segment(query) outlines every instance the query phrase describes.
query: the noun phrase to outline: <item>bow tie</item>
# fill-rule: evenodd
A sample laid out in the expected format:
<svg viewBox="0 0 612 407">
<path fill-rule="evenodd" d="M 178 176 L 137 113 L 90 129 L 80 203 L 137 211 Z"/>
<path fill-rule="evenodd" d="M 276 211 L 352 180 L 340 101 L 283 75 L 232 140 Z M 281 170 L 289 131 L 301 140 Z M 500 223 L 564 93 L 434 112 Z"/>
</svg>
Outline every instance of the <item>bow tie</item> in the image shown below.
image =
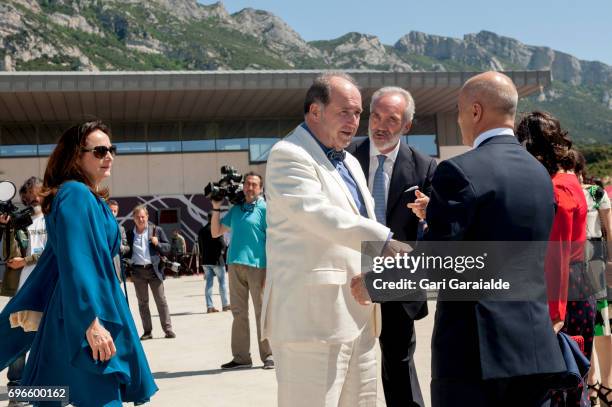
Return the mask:
<svg viewBox="0 0 612 407">
<path fill-rule="evenodd" d="M 327 152 L 327 157 L 332 161 L 344 161 L 346 156 L 346 152 L 344 150 L 338 151 L 334 149 L 332 149 Z"/>
</svg>

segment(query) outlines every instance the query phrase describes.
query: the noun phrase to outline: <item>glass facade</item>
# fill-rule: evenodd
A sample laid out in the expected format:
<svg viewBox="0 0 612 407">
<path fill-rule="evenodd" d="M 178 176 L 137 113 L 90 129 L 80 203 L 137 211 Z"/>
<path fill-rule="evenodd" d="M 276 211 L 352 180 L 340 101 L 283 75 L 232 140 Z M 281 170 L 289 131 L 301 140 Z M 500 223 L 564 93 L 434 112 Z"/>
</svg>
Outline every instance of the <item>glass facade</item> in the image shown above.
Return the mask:
<svg viewBox="0 0 612 407">
<path fill-rule="evenodd" d="M 404 136 L 406 143 L 421 153 L 429 155 L 433 157 L 439 157 L 439 152 L 438 145 L 436 141 L 437 136 L 434 134 L 430 135 L 412 135 Z"/>
<path fill-rule="evenodd" d="M 214 139 L 212 140 L 182 140 L 182 152 L 199 152 L 216 151 L 216 144 Z"/>
<path fill-rule="evenodd" d="M 216 140 L 216 151 L 234 151 L 247 150 L 249 145 L 249 138 L 232 138 L 226 139 L 222 138 Z"/>
<path fill-rule="evenodd" d="M 260 163 L 266 161 L 270 150 L 275 143 L 294 129 L 303 120 L 299 119 L 267 119 L 263 120 L 236 120 L 232 121 L 143 123 L 110 123 L 113 142 L 118 148 L 118 154 L 147 154 L 228 151 L 248 151 L 251 163 Z M 66 123 L 42 123 L 35 125 L 20 124 L 16 125 L 0 125 L 0 157 L 22 157 L 49 156 L 62 132 L 71 125 Z M 439 157 L 435 116 L 417 116 L 408 135 L 403 140 L 423 153 Z M 358 131 L 358 138 L 367 136 L 367 117 L 362 117 L 361 125 Z"/>
</svg>

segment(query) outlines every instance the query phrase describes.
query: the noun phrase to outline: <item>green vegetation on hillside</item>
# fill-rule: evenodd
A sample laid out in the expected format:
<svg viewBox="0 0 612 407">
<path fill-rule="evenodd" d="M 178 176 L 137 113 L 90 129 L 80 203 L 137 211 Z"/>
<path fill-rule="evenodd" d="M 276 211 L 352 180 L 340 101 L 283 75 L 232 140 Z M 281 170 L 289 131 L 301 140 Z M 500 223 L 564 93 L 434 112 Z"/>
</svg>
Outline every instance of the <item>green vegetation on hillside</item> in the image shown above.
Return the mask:
<svg viewBox="0 0 612 407">
<path fill-rule="evenodd" d="M 42 10 L 46 13 L 52 13 L 57 12 L 68 15 L 74 15 L 74 9 L 70 6 L 61 1 L 55 0 L 37 0 Z"/>
<path fill-rule="evenodd" d="M 48 17 L 49 13 L 58 12 L 65 14 L 75 14 L 71 7 L 49 0 L 40 0 L 43 13 L 36 13 L 19 4 L 15 4 L 33 24 L 24 31 L 8 39 L 12 43 L 19 43 L 20 38 L 30 34 L 38 34 L 52 44 L 61 44 L 63 49 L 78 49 L 102 70 L 205 70 L 218 69 L 222 66 L 228 66 L 232 69 L 243 69 L 254 66 L 266 69 L 287 69 L 292 66 L 279 56 L 266 49 L 256 38 L 220 25 L 215 19 L 183 22 L 164 11 L 145 7 L 135 4 L 115 2 L 112 8 L 102 3 L 82 8 L 81 14 L 91 24 L 101 29 L 102 35 L 92 34 L 54 24 Z M 78 70 L 81 66 L 77 58 L 44 56 L 28 62 L 17 61 L 17 70 Z M 162 53 L 150 53 L 131 48 L 131 44 L 146 45 L 148 41 L 162 44 Z"/>
<path fill-rule="evenodd" d="M 327 52 L 331 52 L 340 45 L 352 40 L 357 37 L 361 37 L 361 34 L 355 32 L 351 32 L 335 39 L 330 40 L 326 40 L 312 41 L 308 44 L 323 51 Z"/>
<path fill-rule="evenodd" d="M 519 112 L 526 112 L 534 110 L 543 110 L 551 113 L 560 119 L 562 126 L 568 130 L 573 140 L 579 141 L 584 144 L 590 144 L 601 143 L 612 144 L 612 110 L 607 109 L 601 102 L 603 87 L 576 86 L 557 81 L 552 81 L 551 90 L 557 95 L 553 98 L 548 96 L 546 101 L 541 102 L 537 100 L 537 95 L 522 99 L 519 103 Z"/>
<path fill-rule="evenodd" d="M 577 145 L 577 148 L 584 154 L 587 164 L 587 172 L 589 176 L 602 178 L 605 176 L 612 176 L 612 144 L 600 144 L 598 145 Z"/>
</svg>

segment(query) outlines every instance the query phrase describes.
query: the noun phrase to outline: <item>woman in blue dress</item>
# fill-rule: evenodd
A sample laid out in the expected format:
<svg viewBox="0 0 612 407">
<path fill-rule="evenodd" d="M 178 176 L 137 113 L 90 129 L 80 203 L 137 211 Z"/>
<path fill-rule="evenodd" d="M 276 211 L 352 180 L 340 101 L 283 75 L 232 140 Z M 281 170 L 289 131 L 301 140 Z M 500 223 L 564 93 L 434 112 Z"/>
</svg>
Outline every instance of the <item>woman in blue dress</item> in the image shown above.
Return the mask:
<svg viewBox="0 0 612 407">
<path fill-rule="evenodd" d="M 116 148 L 111 145 L 108 128 L 100 121 L 92 121 L 71 128 L 62 135 L 49 159 L 41 192 L 48 234 L 48 243 L 35 269 L 22 288 L 0 313 L 0 371 L 26 350 L 30 352 L 21 382 L 21 386 L 65 386 L 69 388 L 69 403 L 79 407 L 121 406 L 123 402 L 146 403 L 157 390 L 135 327 L 113 260 L 119 251 L 120 241 L 118 225 L 105 201 L 108 197 L 108 189 L 101 187 L 102 181 L 110 175 Z M 45 401 L 34 405 L 47 406 L 60 406 L 59 401 Z"/>
</svg>

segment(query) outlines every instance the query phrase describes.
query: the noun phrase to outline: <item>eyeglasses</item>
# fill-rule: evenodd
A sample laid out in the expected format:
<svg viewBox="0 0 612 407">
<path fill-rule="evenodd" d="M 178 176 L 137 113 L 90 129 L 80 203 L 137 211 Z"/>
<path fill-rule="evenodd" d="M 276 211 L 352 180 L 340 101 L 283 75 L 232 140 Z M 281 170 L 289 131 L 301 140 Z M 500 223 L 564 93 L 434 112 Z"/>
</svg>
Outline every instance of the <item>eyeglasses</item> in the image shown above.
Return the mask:
<svg viewBox="0 0 612 407">
<path fill-rule="evenodd" d="M 113 157 L 116 156 L 117 150 L 117 146 L 115 145 L 111 145 L 110 147 L 104 146 L 97 146 L 90 149 L 85 148 L 81 148 L 81 151 L 86 152 L 93 152 L 94 157 L 101 159 L 105 158 L 108 153 L 110 152 Z"/>
</svg>

